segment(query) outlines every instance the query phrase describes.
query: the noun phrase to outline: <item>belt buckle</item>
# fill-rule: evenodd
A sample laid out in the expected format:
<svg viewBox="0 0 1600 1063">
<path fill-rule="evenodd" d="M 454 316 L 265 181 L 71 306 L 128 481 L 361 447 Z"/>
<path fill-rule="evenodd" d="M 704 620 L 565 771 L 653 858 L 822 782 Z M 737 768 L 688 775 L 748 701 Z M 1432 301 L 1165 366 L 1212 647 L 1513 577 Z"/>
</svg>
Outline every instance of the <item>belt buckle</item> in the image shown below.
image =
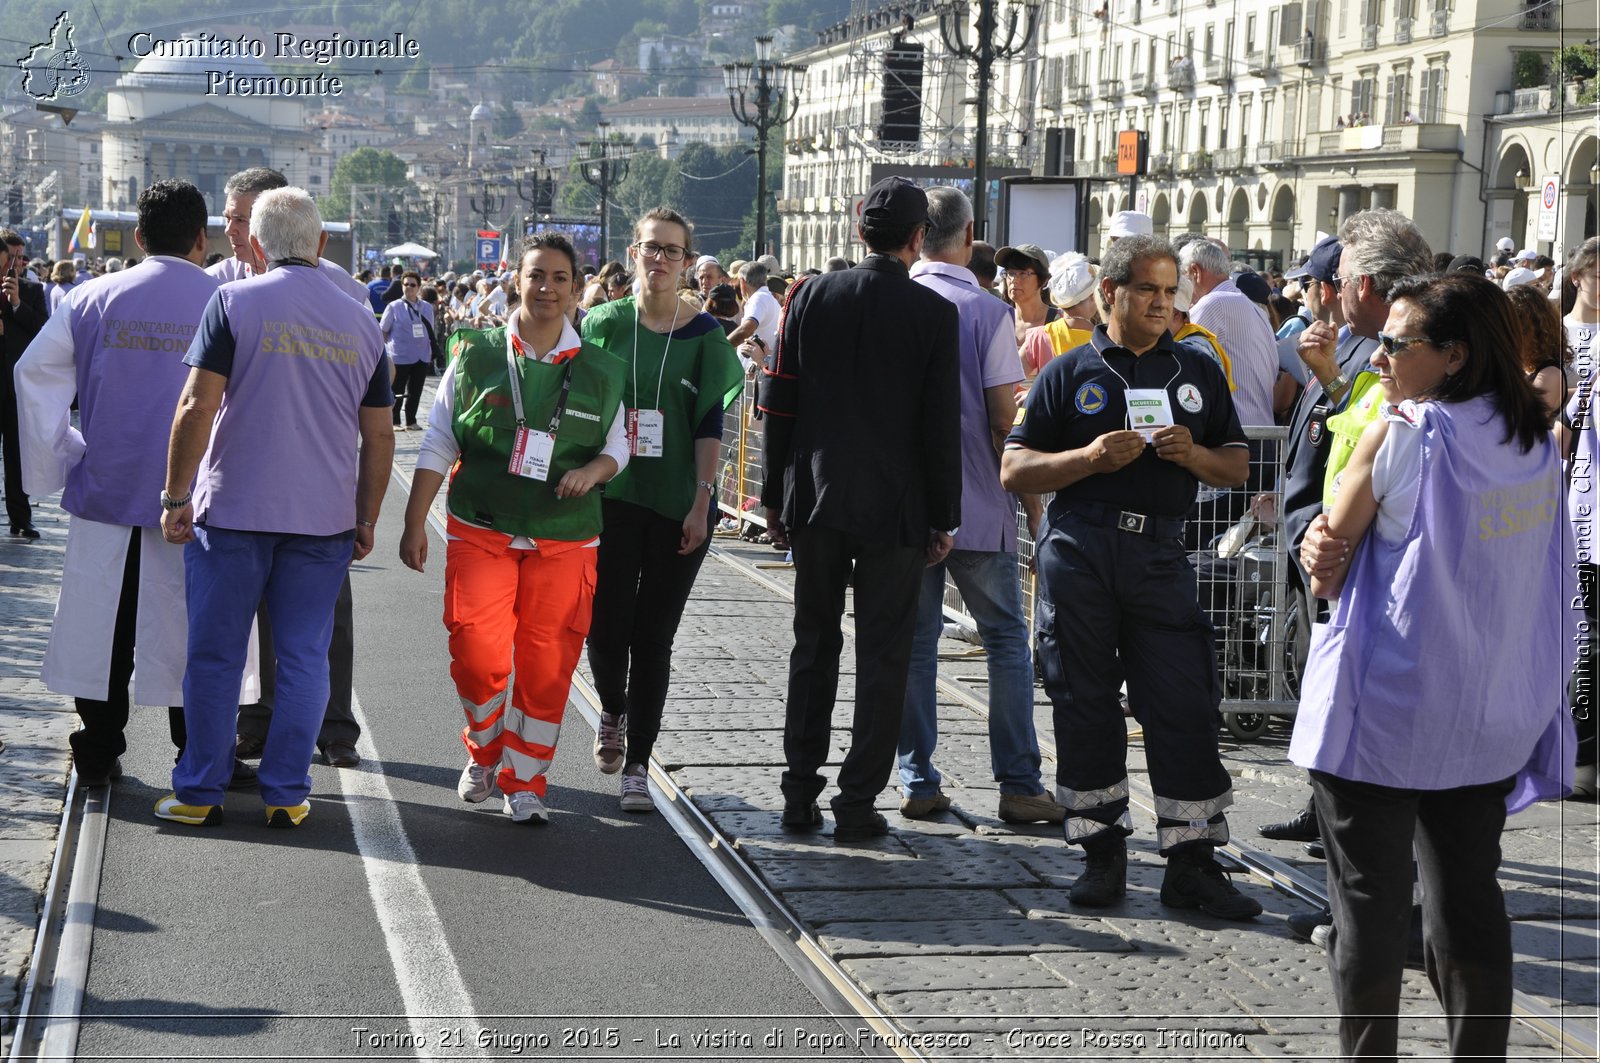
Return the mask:
<svg viewBox="0 0 1600 1063">
<path fill-rule="evenodd" d="M 1127 511 L 1121 511 L 1118 516 L 1117 525 L 1118 529 L 1127 532 L 1144 533 L 1147 519 L 1146 515 Z"/>
</svg>

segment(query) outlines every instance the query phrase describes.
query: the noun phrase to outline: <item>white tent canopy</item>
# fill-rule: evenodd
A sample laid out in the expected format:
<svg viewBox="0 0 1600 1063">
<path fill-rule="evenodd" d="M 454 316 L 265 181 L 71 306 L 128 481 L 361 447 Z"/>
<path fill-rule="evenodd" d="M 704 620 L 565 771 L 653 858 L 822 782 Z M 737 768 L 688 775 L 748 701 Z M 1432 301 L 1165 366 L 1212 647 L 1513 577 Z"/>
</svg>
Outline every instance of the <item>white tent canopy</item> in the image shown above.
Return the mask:
<svg viewBox="0 0 1600 1063">
<path fill-rule="evenodd" d="M 438 257 L 437 253 L 419 244 L 412 242 L 408 242 L 383 250 L 382 255 L 386 258 L 433 258 Z"/>
</svg>

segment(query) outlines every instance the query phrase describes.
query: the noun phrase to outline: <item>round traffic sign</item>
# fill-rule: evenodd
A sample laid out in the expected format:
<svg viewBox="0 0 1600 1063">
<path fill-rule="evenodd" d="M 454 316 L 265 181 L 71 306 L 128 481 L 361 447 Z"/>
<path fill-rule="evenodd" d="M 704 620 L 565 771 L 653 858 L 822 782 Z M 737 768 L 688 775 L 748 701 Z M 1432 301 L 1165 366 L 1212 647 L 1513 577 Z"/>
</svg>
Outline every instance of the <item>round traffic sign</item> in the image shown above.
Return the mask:
<svg viewBox="0 0 1600 1063">
<path fill-rule="evenodd" d="M 1553 179 L 1548 179 L 1543 183 L 1542 190 L 1542 205 L 1547 210 L 1556 208 L 1558 194 L 1557 189 L 1557 182 Z"/>
</svg>

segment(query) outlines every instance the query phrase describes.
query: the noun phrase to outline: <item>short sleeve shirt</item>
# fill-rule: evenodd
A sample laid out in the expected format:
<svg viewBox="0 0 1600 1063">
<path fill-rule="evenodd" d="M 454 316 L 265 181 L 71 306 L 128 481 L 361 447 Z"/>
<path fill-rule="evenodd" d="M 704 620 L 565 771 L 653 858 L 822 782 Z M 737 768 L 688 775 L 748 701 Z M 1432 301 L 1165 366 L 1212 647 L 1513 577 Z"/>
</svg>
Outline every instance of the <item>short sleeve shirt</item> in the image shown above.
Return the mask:
<svg viewBox="0 0 1600 1063">
<path fill-rule="evenodd" d="M 1035 381 L 1005 445 L 1052 453 L 1082 448 L 1103 434 L 1128 428 L 1126 388 L 1166 390 L 1175 423 L 1188 427 L 1196 445 L 1211 448 L 1248 445 L 1221 369 L 1212 360 L 1175 344 L 1169 332 L 1141 356 L 1113 342 L 1102 325 L 1097 327 L 1090 342 L 1046 363 Z M 1091 475 L 1058 491 L 1051 508 L 1068 507 L 1073 500 L 1095 502 L 1157 516 L 1183 518 L 1195 500 L 1198 479 L 1177 464 L 1160 458 L 1149 447 L 1134 461 L 1116 472 Z"/>
</svg>

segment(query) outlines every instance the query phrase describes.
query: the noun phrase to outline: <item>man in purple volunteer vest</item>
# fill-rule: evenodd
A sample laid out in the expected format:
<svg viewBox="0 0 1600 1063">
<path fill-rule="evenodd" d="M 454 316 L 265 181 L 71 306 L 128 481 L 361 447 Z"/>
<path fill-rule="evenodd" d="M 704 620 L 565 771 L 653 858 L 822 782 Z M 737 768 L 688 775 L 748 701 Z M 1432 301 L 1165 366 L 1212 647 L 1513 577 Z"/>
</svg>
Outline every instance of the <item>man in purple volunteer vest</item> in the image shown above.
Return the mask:
<svg viewBox="0 0 1600 1063">
<path fill-rule="evenodd" d="M 224 185 L 225 202 L 223 215 L 226 233 L 234 255 L 209 267 L 206 271 L 224 281 L 231 281 L 265 272 L 266 264 L 255 258 L 249 240 L 251 211 L 256 198 L 263 192 L 288 186 L 288 180 L 281 172 L 267 167 L 253 167 L 234 174 Z M 368 294 L 366 288 L 342 267 L 326 258 L 320 258 L 316 265 L 340 288 L 365 306 Z"/>
<path fill-rule="evenodd" d="M 259 771 L 269 825 L 295 827 L 308 815 L 309 765 L 329 694 L 328 650 L 335 603 L 348 563 L 369 553 L 395 443 L 388 413 L 393 401 L 376 321 L 318 270 L 315 263 L 327 240 L 316 205 L 304 190 L 290 187 L 263 192 L 254 204 L 250 225 L 251 247 L 268 269 L 264 277 L 223 285 L 211 300 L 185 360 L 191 369 L 173 422 L 161 524 L 168 542 L 184 542 L 190 627 L 184 703 L 190 742 L 173 773 L 174 793 L 157 803 L 157 817 L 194 826 L 221 821 L 224 775 L 235 745 L 238 679 L 257 605 L 266 602 L 276 648 L 276 704 Z M 361 436 L 360 452 L 349 445 L 355 431 Z"/>
<path fill-rule="evenodd" d="M 329 645 L 330 696 L 317 743 L 331 766 L 354 767 L 361 761 L 355 747 L 361 732 L 353 710 L 354 621 L 352 592 L 347 574 L 335 606 L 333 635 Z M 224 228 L 235 256 L 218 263 L 207 271 L 225 282 L 265 273 L 265 263 L 259 261 L 250 243 L 249 228 L 253 204 L 260 193 L 289 185 L 283 173 L 269 168 L 255 167 L 235 173 L 225 185 Z M 276 694 L 273 682 L 274 649 L 270 624 L 264 606 L 258 611 L 259 659 L 263 662 L 259 700 L 240 706 L 237 741 L 239 756 L 253 758 L 261 755 L 269 728 Z M 367 288 L 336 264 L 325 258 L 318 261 L 318 269 L 363 306 L 367 306 Z"/>
<path fill-rule="evenodd" d="M 1014 498 L 1000 486 L 1000 448 L 1015 419 L 1014 385 L 1025 378 L 1017 354 L 1012 308 L 985 293 L 967 267 L 974 238 L 971 202 L 958 189 L 928 189 L 928 230 L 912 278 L 956 305 L 959 316 L 961 523 L 948 556 L 923 572 L 898 750 L 902 816 L 918 819 L 949 808 L 951 799 L 940 789 L 941 775 L 932 762 L 938 736 L 936 683 L 938 642 L 943 630 L 943 591 L 947 571 L 955 583 L 988 651 L 991 767 L 1000 791 L 998 816 L 1006 822 L 1061 822 L 1066 812 L 1043 788 L 1033 716 L 1033 679 L 1018 577 L 1016 507 Z"/>
<path fill-rule="evenodd" d="M 73 697 L 84 726 L 69 737 L 81 783 L 103 786 L 119 774 L 132 678 L 134 703 L 167 706 L 173 743 L 183 749 L 182 683 L 186 636 L 182 552 L 156 533 L 160 518 L 159 494 L 165 478 L 167 423 L 163 411 L 175 404 L 187 374 L 181 358 L 218 283 L 199 268 L 205 252 L 206 203 L 199 190 L 187 182 L 172 180 L 153 183 L 139 197 L 135 240 L 150 257 L 136 269 L 117 272 L 76 287 L 30 345 L 16 367 L 24 480 L 33 495 L 48 495 L 65 487 L 61 505 L 72 515 L 55 617 L 41 675 L 48 690 Z M 234 788 L 255 783 L 254 770 L 230 760 Z M 80 428 L 71 427 L 69 409 L 77 398 Z M 253 675 L 245 687 L 253 695 Z"/>
</svg>

